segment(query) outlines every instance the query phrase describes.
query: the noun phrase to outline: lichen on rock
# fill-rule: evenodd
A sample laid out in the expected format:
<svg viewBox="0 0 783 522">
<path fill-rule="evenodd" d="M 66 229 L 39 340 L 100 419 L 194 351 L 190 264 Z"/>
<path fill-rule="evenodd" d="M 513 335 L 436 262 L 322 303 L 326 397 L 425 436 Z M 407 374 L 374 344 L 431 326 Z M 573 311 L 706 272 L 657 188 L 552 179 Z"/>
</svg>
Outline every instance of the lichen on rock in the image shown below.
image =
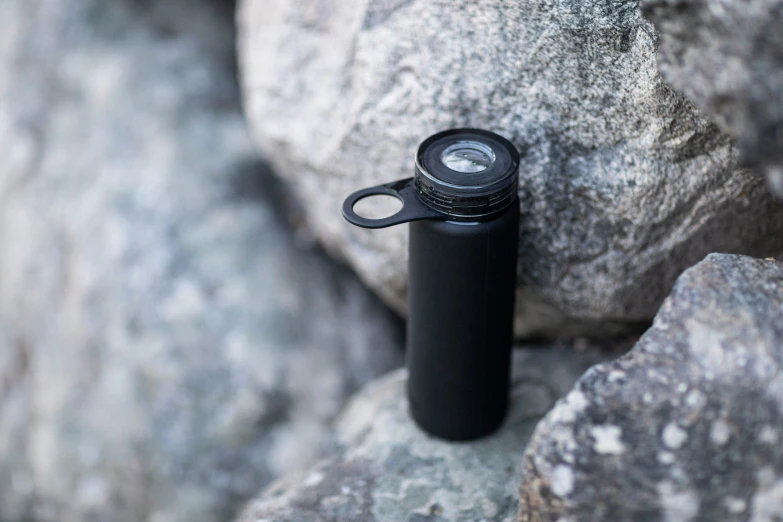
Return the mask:
<svg viewBox="0 0 783 522">
<path fill-rule="evenodd" d="M 783 379 L 783 263 L 740 256 L 713 254 L 681 275 L 651 327 L 626 356 L 591 368 L 539 424 L 525 452 L 519 521 L 536 522 L 559 520 L 594 522 L 623 520 L 669 522 L 772 520 L 783 512 L 783 447 L 778 442 L 783 436 Z"/>
<path fill-rule="evenodd" d="M 288 476 L 275 483 L 247 508 L 239 522 L 258 522 L 272 520 L 279 522 L 338 520 L 342 522 L 455 522 L 469 520 L 512 522 L 517 514 L 517 492 L 523 447 L 538 420 L 587 367 L 612 355 L 592 347 L 579 352 L 564 346 L 515 349 L 511 408 L 507 420 L 498 432 L 484 439 L 468 443 L 450 443 L 434 439 L 420 430 L 409 415 L 405 393 L 406 371 L 400 370 L 370 384 L 351 401 L 337 422 L 337 445 L 332 455 L 305 473 Z M 561 487 L 567 487 L 569 477 L 560 476 Z"/>
</svg>

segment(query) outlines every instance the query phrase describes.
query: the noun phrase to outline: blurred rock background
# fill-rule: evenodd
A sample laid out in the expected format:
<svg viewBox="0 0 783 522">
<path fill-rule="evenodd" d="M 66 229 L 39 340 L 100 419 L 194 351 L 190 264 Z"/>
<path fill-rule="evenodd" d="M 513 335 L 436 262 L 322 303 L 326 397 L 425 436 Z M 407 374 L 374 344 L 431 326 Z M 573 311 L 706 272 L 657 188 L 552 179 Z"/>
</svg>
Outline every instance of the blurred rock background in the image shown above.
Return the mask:
<svg viewBox="0 0 783 522">
<path fill-rule="evenodd" d="M 660 70 L 668 82 L 695 103 L 723 129 L 737 140 L 742 153 L 742 163 L 766 172 L 770 187 L 777 195 L 783 197 L 783 99 L 780 95 L 783 73 L 781 62 L 783 11 L 778 0 L 754 0 L 749 2 L 694 0 L 675 2 L 664 0 L 643 0 L 642 5 L 647 16 L 654 23 L 660 34 L 659 61 Z"/>
<path fill-rule="evenodd" d="M 0 3 L 0 139 L 4 152 L 0 178 L 0 521 L 229 521 L 245 498 L 254 494 L 273 477 L 307 464 L 328 440 L 328 425 L 349 395 L 364 382 L 402 364 L 402 324 L 343 267 L 337 265 L 289 225 L 291 201 L 254 148 L 242 117 L 235 66 L 233 8 L 230 2 L 173 0 L 163 2 L 111 1 L 8 0 Z"/>
<path fill-rule="evenodd" d="M 1 0 L 0 10 L 0 296 L 0 522 L 192 522 L 285 520 L 540 521 L 563 515 L 578 520 L 771 520 L 783 515 L 783 457 L 775 447 L 783 394 L 777 375 L 782 353 L 783 268 L 769 257 L 783 253 L 781 185 L 783 58 L 781 0 L 656 0 L 604 2 L 564 0 L 221 0 Z M 402 369 L 370 385 L 339 413 L 360 386 L 403 365 L 406 227 L 367 232 L 345 224 L 338 211 L 343 197 L 357 188 L 409 176 L 416 144 L 431 133 L 454 125 L 487 127 L 510 138 L 523 154 L 519 191 L 522 209 L 513 408 L 498 435 L 472 444 L 446 445 L 422 434 L 407 416 Z M 627 350 L 658 315 L 630 355 L 582 372 Z M 627 394 L 624 375 L 636 375 Z"/>
</svg>

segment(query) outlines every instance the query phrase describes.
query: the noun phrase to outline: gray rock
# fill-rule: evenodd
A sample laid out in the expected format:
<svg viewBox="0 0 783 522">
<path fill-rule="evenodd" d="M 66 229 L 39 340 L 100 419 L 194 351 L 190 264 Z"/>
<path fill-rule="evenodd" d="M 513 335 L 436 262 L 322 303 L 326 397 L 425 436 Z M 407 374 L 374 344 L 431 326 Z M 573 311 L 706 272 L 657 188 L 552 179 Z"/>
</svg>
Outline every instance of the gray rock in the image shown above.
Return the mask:
<svg viewBox="0 0 783 522">
<path fill-rule="evenodd" d="M 517 511 L 517 490 L 523 446 L 539 419 L 589 365 L 606 358 L 607 354 L 590 347 L 577 351 L 561 346 L 537 349 L 521 348 L 515 351 L 511 411 L 503 427 L 495 434 L 480 441 L 468 443 L 448 443 L 431 438 L 418 429 L 409 416 L 405 394 L 406 371 L 400 370 L 369 385 L 351 401 L 337 424 L 338 444 L 334 455 L 322 461 L 306 473 L 286 477 L 269 487 L 260 498 L 248 506 L 239 522 L 307 522 L 311 521 L 380 522 L 513 521 Z"/>
<path fill-rule="evenodd" d="M 0 185 L 0 521 L 204 522 L 231 519 L 237 506 L 283 471 L 309 465 L 330 431 L 330 423 L 352 391 L 362 383 L 401 364 L 402 331 L 396 319 L 347 270 L 334 265 L 312 245 L 294 238 L 281 211 L 286 198 L 256 155 L 242 117 L 234 67 L 233 11 L 226 2 L 103 0 L 9 0 L 0 7 L 0 138 L 3 145 Z"/>
<path fill-rule="evenodd" d="M 740 143 L 745 165 L 762 168 L 767 173 L 771 187 L 783 197 L 783 99 L 780 95 L 783 85 L 783 1 L 777 0 L 643 0 L 641 5 L 660 33 L 659 59 L 660 69 L 666 80 L 701 108 Z"/>
<path fill-rule="evenodd" d="M 783 252 L 783 205 L 773 203 L 762 178 L 734 168 L 737 153 L 731 141 L 661 80 L 655 58 L 658 39 L 652 25 L 644 19 L 637 2 L 585 2 L 581 0 L 454 1 L 324 0 L 240 1 L 240 61 L 247 112 L 257 138 L 281 173 L 297 187 L 313 226 L 332 251 L 341 253 L 388 302 L 403 311 L 406 286 L 406 226 L 368 232 L 346 224 L 338 212 L 344 197 L 356 189 L 412 175 L 416 144 L 433 132 L 458 125 L 490 128 L 510 138 L 524 153 L 520 175 L 521 222 L 517 332 L 565 335 L 593 329 L 605 334 L 612 327 L 651 319 L 679 273 L 715 250 L 765 257 Z"/>
<path fill-rule="evenodd" d="M 712 521 L 777 521 L 783 511 L 783 341 L 783 263 L 740 256 L 714 254 L 681 275 L 652 325 L 628 355 L 590 369 L 538 426 L 525 453 L 519 520 L 524 522 L 561 521 L 615 522 L 619 520 L 681 522 Z"/>
</svg>

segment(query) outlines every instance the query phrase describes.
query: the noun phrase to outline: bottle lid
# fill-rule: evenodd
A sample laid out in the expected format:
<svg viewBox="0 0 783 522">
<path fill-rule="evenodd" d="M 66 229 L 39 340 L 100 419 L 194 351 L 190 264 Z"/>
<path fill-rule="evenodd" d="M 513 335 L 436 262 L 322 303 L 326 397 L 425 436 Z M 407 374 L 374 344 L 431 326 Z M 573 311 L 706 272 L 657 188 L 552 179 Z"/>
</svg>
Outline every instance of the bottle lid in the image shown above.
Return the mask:
<svg viewBox="0 0 783 522">
<path fill-rule="evenodd" d="M 428 207 L 456 219 L 478 219 L 491 216 L 505 209 L 516 200 L 518 184 L 519 152 L 509 141 L 499 135 L 485 130 L 465 128 L 448 130 L 435 134 L 422 142 L 415 157 L 414 185 L 417 197 Z"/>
</svg>

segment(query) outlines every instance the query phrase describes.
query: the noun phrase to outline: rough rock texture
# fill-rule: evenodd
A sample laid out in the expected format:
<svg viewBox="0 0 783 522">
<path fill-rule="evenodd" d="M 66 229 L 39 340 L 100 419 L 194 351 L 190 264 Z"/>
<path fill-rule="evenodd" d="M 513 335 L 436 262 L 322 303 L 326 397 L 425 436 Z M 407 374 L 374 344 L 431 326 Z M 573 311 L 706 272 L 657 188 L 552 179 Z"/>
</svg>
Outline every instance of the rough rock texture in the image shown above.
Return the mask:
<svg viewBox="0 0 783 522">
<path fill-rule="evenodd" d="M 525 454 L 519 520 L 524 522 L 563 521 L 613 522 L 618 520 L 679 522 L 736 521 L 773 522 L 783 514 L 783 279 L 783 263 L 740 256 L 713 254 L 680 276 L 670 297 L 666 300 L 653 325 L 626 357 L 590 369 L 538 426 Z"/>
<path fill-rule="evenodd" d="M 666 80 L 699 106 L 740 143 L 745 165 L 763 168 L 768 175 L 771 187 L 783 197 L 783 96 L 783 19 L 783 0 L 642 0 L 643 8 L 660 33 L 659 59 L 660 69 Z"/>
<path fill-rule="evenodd" d="M 762 177 L 732 169 L 737 155 L 730 140 L 662 82 L 656 64 L 657 35 L 642 15 L 637 1 L 589 2 L 582 0 L 462 0 L 433 2 L 429 0 L 243 0 L 240 4 L 240 62 L 247 110 L 257 137 L 282 174 L 295 183 L 317 232 L 334 251 L 340 251 L 369 283 L 397 308 L 404 309 L 407 226 L 368 232 L 346 224 L 338 212 L 344 196 L 359 188 L 412 175 L 414 148 L 428 134 L 453 126 L 474 126 L 492 129 L 510 138 L 524 153 L 520 175 L 521 225 L 518 333 L 538 331 L 561 334 L 587 329 L 597 319 L 604 334 L 610 321 L 621 323 L 651 319 L 679 273 L 713 251 L 735 252 L 764 257 L 783 251 L 783 204 L 773 204 Z"/>
<path fill-rule="evenodd" d="M 230 519 L 239 504 L 282 471 L 305 465 L 314 457 L 332 419 L 357 385 L 400 364 L 401 331 L 397 322 L 354 277 L 305 244 L 297 243 L 283 221 L 276 184 L 257 158 L 243 122 L 233 64 L 233 13 L 227 2 L 105 0 L 5 0 L 0 5 L 0 215 L 0 521 L 204 522 Z"/>
<path fill-rule="evenodd" d="M 517 494 L 522 448 L 538 420 L 588 366 L 609 356 L 590 347 L 579 352 L 569 348 L 548 346 L 540 349 L 517 349 L 515 353 L 511 412 L 505 424 L 494 436 L 472 443 L 447 443 L 430 438 L 417 428 L 409 416 L 405 396 L 405 371 L 401 370 L 368 385 L 350 404 L 337 423 L 338 445 L 335 455 L 319 463 L 305 474 L 290 476 L 274 484 L 257 500 L 250 504 L 241 518 L 240 522 L 302 522 L 329 521 L 352 522 L 382 522 L 513 521 L 517 511 Z"/>
</svg>

